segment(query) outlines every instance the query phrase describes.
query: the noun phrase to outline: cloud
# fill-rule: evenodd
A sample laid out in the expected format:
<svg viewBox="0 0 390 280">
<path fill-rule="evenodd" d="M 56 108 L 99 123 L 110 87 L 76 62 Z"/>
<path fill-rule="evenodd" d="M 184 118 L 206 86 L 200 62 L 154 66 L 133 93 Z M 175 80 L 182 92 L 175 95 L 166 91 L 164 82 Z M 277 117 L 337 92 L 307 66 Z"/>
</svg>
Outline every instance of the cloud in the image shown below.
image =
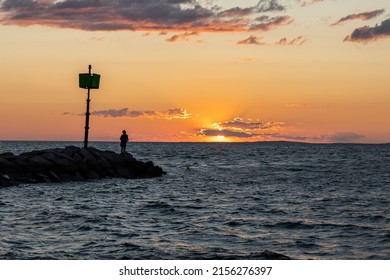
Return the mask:
<svg viewBox="0 0 390 280">
<path fill-rule="evenodd" d="M 128 108 L 124 108 L 122 109 L 111 109 L 107 110 L 95 111 L 90 114 L 94 115 L 108 117 L 124 117 L 126 116 L 139 117 L 143 115 L 143 112 L 138 111 L 138 112 L 133 111 L 129 112 Z M 134 115 L 131 114 L 135 113 L 134 114 Z"/>
<path fill-rule="evenodd" d="M 127 108 L 120 109 L 114 109 L 95 111 L 90 114 L 92 115 L 110 118 L 120 118 L 124 117 L 135 118 L 161 119 L 171 120 L 174 119 L 187 119 L 191 117 L 191 113 L 190 113 L 185 109 L 181 108 L 177 108 L 171 109 L 164 111 L 157 111 L 149 110 L 141 111 L 133 110 L 131 111 Z M 69 112 L 65 112 L 64 115 L 77 115 L 81 116 L 85 114 L 73 114 Z"/>
<path fill-rule="evenodd" d="M 258 120 L 246 119 L 238 117 L 233 119 L 220 122 L 214 123 L 212 128 L 206 129 L 199 129 L 197 133 L 198 136 L 220 136 L 242 138 L 250 138 L 257 137 L 263 135 L 259 132 L 273 128 L 278 128 L 285 124 L 281 122 L 262 122 Z"/>
<path fill-rule="evenodd" d="M 310 142 L 333 143 L 356 143 L 366 136 L 351 132 L 337 132 L 332 134 L 316 136 L 299 135 L 289 134 L 283 131 L 286 126 L 285 122 L 264 122 L 257 120 L 245 119 L 237 117 L 233 119 L 215 123 L 211 127 L 199 129 L 197 131 L 196 136 L 201 137 L 213 137 L 220 136 L 245 139 L 266 140 L 273 141 L 278 140 L 289 141 Z M 300 107 L 299 105 L 306 107 L 306 104 L 296 104 Z"/>
<path fill-rule="evenodd" d="M 259 12 L 263 12 L 278 11 L 284 11 L 285 9 L 286 8 L 279 4 L 277 0 L 262 0 L 261 2 L 260 0 L 255 9 L 256 10 Z"/>
<path fill-rule="evenodd" d="M 279 4 L 278 0 L 260 0 L 256 6 L 244 8 L 236 7 L 220 12 L 219 15 L 225 17 L 241 17 L 250 15 L 256 13 L 273 12 L 280 11 L 284 11 L 285 7 L 280 4 Z"/>
<path fill-rule="evenodd" d="M 260 129 L 263 125 L 263 123 L 259 121 L 245 120 L 239 117 L 237 117 L 232 120 L 225 121 L 221 123 L 217 123 L 214 125 L 224 129 L 230 129 L 249 130 L 253 130 Z"/>
<path fill-rule="evenodd" d="M 352 143 L 357 141 L 355 140 L 358 140 L 365 137 L 365 136 L 351 132 L 338 132 L 331 135 L 326 136 L 326 137 L 330 142 L 335 143 Z"/>
<path fill-rule="evenodd" d="M 347 21 L 356 20 L 356 19 L 365 20 L 369 20 L 378 16 L 384 13 L 386 11 L 383 9 L 378 9 L 380 10 L 375 10 L 373 11 L 360 13 L 356 14 L 352 14 L 342 18 L 336 22 L 330 25 L 333 26 L 339 25 Z"/>
<path fill-rule="evenodd" d="M 200 34 L 197 32 L 186 32 L 178 34 L 177 34 L 165 40 L 168 42 L 186 41 L 188 41 L 188 38 L 191 36 L 197 36 Z"/>
<path fill-rule="evenodd" d="M 236 131 L 225 129 L 221 130 L 215 129 L 202 129 L 198 131 L 197 135 L 200 136 L 222 136 L 227 137 L 246 138 L 251 138 L 259 135 L 253 133 L 240 131 Z"/>
<path fill-rule="evenodd" d="M 226 129 L 221 130 L 215 129 L 200 129 L 197 134 L 199 136 L 207 136 L 211 137 L 222 136 L 226 137 L 245 138 L 258 138 L 264 140 L 273 140 L 277 139 L 289 141 L 309 141 L 313 139 L 305 136 L 300 136 L 292 135 L 277 133 L 257 133 L 246 131 L 238 131 Z"/>
<path fill-rule="evenodd" d="M 254 11 L 254 9 L 253 7 L 245 8 L 236 7 L 220 12 L 219 15 L 221 17 L 243 17 L 251 15 Z"/>
<path fill-rule="evenodd" d="M 244 58 L 240 61 L 248 63 L 255 62 L 257 61 L 257 58 L 253 57 L 246 57 Z"/>
<path fill-rule="evenodd" d="M 122 1 L 116 0 L 64 0 L 60 1 L 52 0 L 0 0 L 0 23 L 7 25 L 19 25 L 23 26 L 36 25 L 42 25 L 60 28 L 69 28 L 93 31 L 104 31 L 129 30 L 149 32 L 153 31 L 164 32 L 170 31 L 183 32 L 226 32 L 237 31 L 268 30 L 290 21 L 289 17 L 277 17 L 269 23 L 259 23 L 255 18 L 270 12 L 280 12 L 286 9 L 276 0 L 259 0 L 256 5 L 248 7 L 237 7 L 225 10 L 220 6 L 214 5 L 213 1 L 187 0 L 157 0 L 153 1 L 135 0 Z"/>
<path fill-rule="evenodd" d="M 260 135 L 264 138 L 273 140 L 278 139 L 284 140 L 287 141 L 309 141 L 313 139 L 314 138 L 307 137 L 305 136 L 291 135 L 280 133 L 264 133 Z"/>
<path fill-rule="evenodd" d="M 262 38 L 263 37 L 259 37 L 252 35 L 247 38 L 239 41 L 238 40 L 237 44 L 244 44 L 261 45 L 265 45 L 265 43 L 260 41 Z"/>
<path fill-rule="evenodd" d="M 286 38 L 285 37 L 281 39 L 275 44 L 283 46 L 294 45 L 301 45 L 305 43 L 306 41 L 306 40 L 303 36 L 299 36 L 299 37 L 294 38 L 290 40 L 289 40 Z"/>
<path fill-rule="evenodd" d="M 261 16 L 256 19 L 257 23 L 258 21 L 260 23 L 253 24 L 251 25 L 250 30 L 255 31 L 268 31 L 272 29 L 276 28 L 280 26 L 287 25 L 291 24 L 294 20 L 291 17 L 287 16 L 281 16 L 273 17 L 265 16 Z"/>
<path fill-rule="evenodd" d="M 322 142 L 333 143 L 355 143 L 359 140 L 365 137 L 365 136 L 351 132 L 339 132 L 332 134 L 328 135 L 314 136 L 292 135 L 287 134 L 283 133 L 279 133 L 262 133 L 258 135 L 263 138 L 272 140 L 279 139 L 287 141 L 294 141 L 315 142 L 319 142 L 324 143 Z"/>
<path fill-rule="evenodd" d="M 216 123 L 215 122 L 214 127 L 221 130 L 224 129 L 230 129 L 242 131 L 246 131 L 262 129 L 268 129 L 272 127 L 279 126 L 284 123 L 276 122 L 262 122 L 258 120 L 254 120 L 250 119 L 244 120 L 243 118 L 237 117 L 236 118 L 222 122 Z"/>
<path fill-rule="evenodd" d="M 284 104 L 285 109 L 286 108 L 295 109 L 300 109 L 304 108 L 309 109 L 313 109 L 328 108 L 332 106 L 329 104 L 314 104 L 296 103 L 290 103 L 288 104 Z"/>
<path fill-rule="evenodd" d="M 289 108 L 306 108 L 311 107 L 307 104 L 301 103 L 288 103 L 290 104 L 285 104 L 284 107 Z"/>
<path fill-rule="evenodd" d="M 343 40 L 345 41 L 358 42 L 368 43 L 368 42 L 377 40 L 385 38 L 390 38 L 390 18 L 389 18 L 374 27 L 365 26 L 354 30 L 351 35 L 349 35 Z"/>
<path fill-rule="evenodd" d="M 191 117 L 191 113 L 187 112 L 187 110 L 186 109 L 178 108 L 173 108 L 175 109 L 170 109 L 164 112 L 160 112 L 159 115 L 160 115 L 167 119 L 187 119 Z"/>
<path fill-rule="evenodd" d="M 303 1 L 301 5 L 302 7 L 306 7 L 314 4 L 320 3 L 326 1 L 324 0 L 313 0 L 309 2 L 305 1 Z"/>
<path fill-rule="evenodd" d="M 307 40 L 307 39 L 302 36 L 299 36 L 290 40 L 289 40 L 286 38 L 285 37 L 280 39 L 279 41 L 275 42 L 276 45 L 285 46 L 297 45 L 299 46 L 304 44 Z M 262 42 L 261 43 L 261 39 L 263 39 L 263 37 L 258 37 L 254 35 L 252 35 L 247 38 L 239 41 L 238 40 L 237 44 L 246 44 L 261 45 L 265 45 L 268 43 Z"/>
</svg>

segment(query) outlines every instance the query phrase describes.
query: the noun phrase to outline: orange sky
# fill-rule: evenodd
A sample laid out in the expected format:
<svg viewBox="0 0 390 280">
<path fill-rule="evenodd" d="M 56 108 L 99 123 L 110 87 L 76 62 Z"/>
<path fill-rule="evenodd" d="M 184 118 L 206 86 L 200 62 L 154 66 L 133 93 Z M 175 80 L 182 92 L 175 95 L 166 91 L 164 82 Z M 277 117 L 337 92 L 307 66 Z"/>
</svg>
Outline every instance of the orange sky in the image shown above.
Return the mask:
<svg viewBox="0 0 390 280">
<path fill-rule="evenodd" d="M 182 4 L 172 4 L 168 1 L 118 1 L 115 7 L 109 0 L 101 0 L 99 6 L 89 6 L 90 1 L 24 1 L 22 5 L 15 1 L 0 0 L 0 82 L 0 140 L 83 140 L 86 91 L 78 88 L 78 73 L 87 72 L 90 63 L 93 72 L 101 74 L 101 89 L 92 90 L 90 133 L 90 140 L 117 141 L 123 128 L 127 130 L 132 141 L 243 141 L 284 140 L 325 143 L 334 142 L 381 143 L 390 141 L 390 75 L 388 69 L 390 62 L 390 2 L 386 0 L 362 1 L 349 0 L 295 1 L 268 0 L 244 1 L 177 1 Z"/>
</svg>

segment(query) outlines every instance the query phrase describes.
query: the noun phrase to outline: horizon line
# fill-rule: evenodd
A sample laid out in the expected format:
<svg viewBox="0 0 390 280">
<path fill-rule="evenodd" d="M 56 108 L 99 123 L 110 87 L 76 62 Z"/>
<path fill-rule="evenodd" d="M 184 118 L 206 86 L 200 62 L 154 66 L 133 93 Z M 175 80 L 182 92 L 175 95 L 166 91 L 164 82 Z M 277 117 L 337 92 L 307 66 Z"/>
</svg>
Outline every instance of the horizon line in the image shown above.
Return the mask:
<svg viewBox="0 0 390 280">
<path fill-rule="evenodd" d="M 300 144 L 323 145 L 341 144 L 358 145 L 386 145 L 390 144 L 390 142 L 312 142 L 281 140 L 262 140 L 258 141 L 129 141 L 129 143 L 173 143 L 171 144 L 178 143 L 189 143 L 193 144 L 197 143 L 202 144 L 210 143 L 221 144 L 239 144 L 262 143 L 285 143 Z M 62 142 L 73 143 L 78 142 L 81 144 L 85 143 L 81 140 L 25 140 L 21 139 L 15 140 L 6 140 L 0 139 L 0 142 Z M 88 143 L 119 143 L 119 141 L 113 140 L 93 140 Z"/>
</svg>

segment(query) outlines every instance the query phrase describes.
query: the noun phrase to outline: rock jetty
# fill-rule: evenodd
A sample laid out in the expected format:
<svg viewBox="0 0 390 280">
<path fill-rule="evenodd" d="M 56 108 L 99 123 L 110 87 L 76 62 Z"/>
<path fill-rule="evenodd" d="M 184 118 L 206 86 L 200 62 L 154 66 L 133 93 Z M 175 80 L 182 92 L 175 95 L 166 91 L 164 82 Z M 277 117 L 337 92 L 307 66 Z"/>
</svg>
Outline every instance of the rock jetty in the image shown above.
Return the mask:
<svg viewBox="0 0 390 280">
<path fill-rule="evenodd" d="M 82 181 L 91 179 L 112 178 L 129 178 L 133 179 L 140 178 L 148 178 L 161 176 L 166 173 L 160 167 L 156 166 L 151 161 L 147 162 L 138 161 L 129 153 L 118 154 L 112 151 L 102 151 L 95 148 L 80 148 L 71 146 L 63 149 L 53 149 L 34 151 L 16 155 L 9 153 L 0 154 L 0 187 L 13 185 L 23 183 L 47 183 L 77 181 Z"/>
</svg>

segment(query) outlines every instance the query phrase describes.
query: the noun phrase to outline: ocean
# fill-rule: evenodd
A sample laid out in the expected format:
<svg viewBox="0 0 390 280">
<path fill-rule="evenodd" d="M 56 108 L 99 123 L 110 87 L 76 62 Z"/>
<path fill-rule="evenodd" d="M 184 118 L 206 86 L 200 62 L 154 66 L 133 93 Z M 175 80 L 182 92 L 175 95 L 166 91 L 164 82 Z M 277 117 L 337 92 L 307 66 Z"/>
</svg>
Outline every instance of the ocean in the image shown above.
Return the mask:
<svg viewBox="0 0 390 280">
<path fill-rule="evenodd" d="M 62 259 L 66 260 L 149 259 L 256 259 L 265 249 L 300 260 L 317 259 L 349 260 L 354 259 L 390 259 L 390 145 L 328 144 L 306 144 L 283 142 L 255 143 L 128 143 L 128 150 L 137 160 L 152 161 L 168 173 L 162 177 L 150 179 L 108 179 L 80 182 L 22 185 L 0 188 L 0 259 Z M 39 149 L 60 148 L 72 145 L 81 147 L 83 143 L 61 142 L 24 142 L 2 141 L 0 145 L 0 153 L 9 152 L 16 154 Z M 91 147 L 119 152 L 119 143 L 90 142 Z"/>
</svg>

